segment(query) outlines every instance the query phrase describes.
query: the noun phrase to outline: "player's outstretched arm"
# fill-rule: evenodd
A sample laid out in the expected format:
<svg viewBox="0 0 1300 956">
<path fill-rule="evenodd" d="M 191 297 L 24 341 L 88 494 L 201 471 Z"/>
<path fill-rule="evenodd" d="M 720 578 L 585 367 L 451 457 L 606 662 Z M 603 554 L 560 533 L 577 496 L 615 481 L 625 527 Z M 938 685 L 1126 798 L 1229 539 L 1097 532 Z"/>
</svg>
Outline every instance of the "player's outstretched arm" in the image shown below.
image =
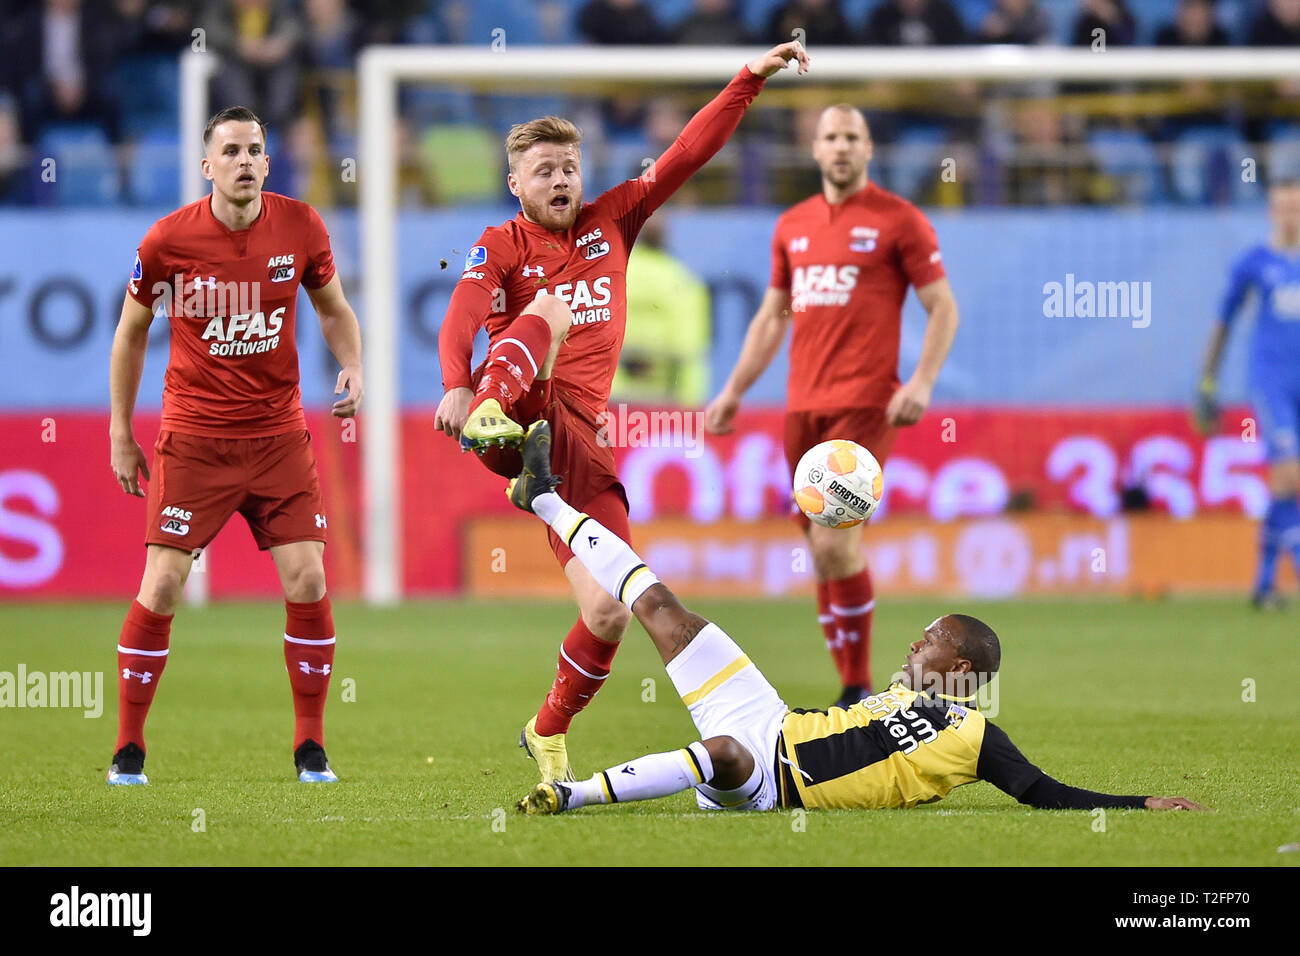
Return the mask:
<svg viewBox="0 0 1300 956">
<path fill-rule="evenodd" d="M 145 496 L 138 479 L 141 474 L 146 481 L 150 476 L 145 454 L 133 436 L 132 420 L 147 349 L 149 327 L 154 313 L 127 294 L 113 341 L 110 363 L 110 386 L 111 418 L 110 422 L 111 464 L 114 475 L 124 492 L 139 497 Z"/>
<path fill-rule="evenodd" d="M 1151 796 L 1146 799 L 1145 805 L 1147 809 L 1160 810 L 1191 810 L 1206 811 L 1211 809 L 1184 797 L 1161 797 Z"/>
<path fill-rule="evenodd" d="M 1025 804 L 1040 809 L 1071 809 L 1090 810 L 1098 808 L 1135 809 L 1208 809 L 1184 797 L 1133 796 L 1109 794 L 1069 786 L 1054 779 L 1028 760 L 1003 731 L 991 722 L 987 722 L 977 764 L 977 776 Z"/>
<path fill-rule="evenodd" d="M 324 339 L 341 367 L 334 394 L 347 394 L 332 405 L 332 414 L 336 417 L 346 418 L 355 416 L 362 402 L 364 387 L 362 363 L 362 340 L 358 321 L 343 291 L 337 272 L 327 284 L 317 289 L 308 289 L 308 294 L 317 313 Z"/>
<path fill-rule="evenodd" d="M 778 45 L 747 64 L 748 69 L 757 76 L 768 78 L 786 67 L 791 60 L 796 62 L 798 75 L 806 74 L 810 66 L 810 60 L 801 43 L 795 39 Z"/>
<path fill-rule="evenodd" d="M 1222 357 L 1230 331 L 1229 324 L 1220 322 L 1216 324 L 1207 347 L 1198 388 L 1193 417 L 1198 430 L 1205 435 L 1211 434 L 1216 430 L 1220 412 L 1217 396 L 1217 377 Z"/>
<path fill-rule="evenodd" d="M 761 89 L 765 78 L 779 71 L 790 61 L 796 61 L 801 74 L 807 71 L 810 60 L 797 40 L 778 45 L 743 67 L 722 92 L 695 114 L 675 140 L 639 178 L 616 188 L 618 198 L 614 200 L 616 214 L 621 216 L 627 210 L 639 207 L 641 222 L 670 197 L 699 169 L 720 150 L 735 131 L 749 104 Z"/>
<path fill-rule="evenodd" d="M 1228 285 L 1218 311 L 1218 319 L 1207 346 L 1193 412 L 1194 423 L 1203 434 L 1209 435 L 1217 429 L 1220 412 L 1217 394 L 1217 376 L 1234 319 L 1254 286 L 1254 254 L 1247 253 L 1237 259 L 1230 271 Z"/>
<path fill-rule="evenodd" d="M 950 350 L 959 323 L 957 305 L 948 280 L 942 277 L 917 290 L 918 298 L 928 315 L 926 331 L 916 369 L 910 379 L 894 393 L 886 409 L 886 421 L 893 427 L 908 426 L 919 422 L 928 406 L 934 384 Z"/>
<path fill-rule="evenodd" d="M 789 290 L 769 287 L 747 330 L 740 355 L 723 389 L 706 410 L 705 427 L 712 434 L 725 434 L 732 431 L 732 423 L 745 393 L 770 364 L 782 345 L 791 323 L 790 309 L 791 299 Z"/>
</svg>

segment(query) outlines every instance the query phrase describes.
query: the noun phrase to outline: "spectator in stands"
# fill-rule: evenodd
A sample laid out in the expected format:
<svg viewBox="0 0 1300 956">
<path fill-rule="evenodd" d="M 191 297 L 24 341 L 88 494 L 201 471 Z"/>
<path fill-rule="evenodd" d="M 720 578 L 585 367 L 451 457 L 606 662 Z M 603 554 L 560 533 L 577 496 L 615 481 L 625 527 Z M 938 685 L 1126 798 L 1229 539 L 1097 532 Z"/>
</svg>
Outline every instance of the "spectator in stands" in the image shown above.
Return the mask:
<svg viewBox="0 0 1300 956">
<path fill-rule="evenodd" d="M 1300 45 L 1300 0 L 1268 0 L 1265 8 L 1252 25 L 1249 34 L 1249 44 L 1255 46 L 1283 46 Z"/>
<path fill-rule="evenodd" d="M 29 200 L 28 187 L 31 173 L 26 149 L 22 143 L 19 113 L 16 103 L 6 94 L 0 94 L 0 203 L 21 203 Z"/>
<path fill-rule="evenodd" d="M 854 43 L 854 36 L 839 7 L 838 0 L 791 0 L 775 10 L 769 19 L 767 34 L 763 42 L 784 41 L 794 36 L 796 30 L 804 30 L 804 43 L 816 45 L 846 45 Z"/>
<path fill-rule="evenodd" d="M 751 42 L 735 0 L 695 0 L 693 12 L 675 29 L 673 36 L 675 42 L 690 45 L 741 45 Z"/>
<path fill-rule="evenodd" d="M 351 69 L 356 50 L 357 32 L 357 20 L 343 0 L 304 0 L 303 11 L 305 18 L 304 47 L 307 65 L 322 69 Z"/>
<path fill-rule="evenodd" d="M 1228 45 L 1229 39 L 1227 31 L 1215 21 L 1213 0 L 1180 0 L 1174 19 L 1161 27 L 1156 36 L 1156 44 L 1162 46 L 1211 47 Z"/>
<path fill-rule="evenodd" d="M 965 39 L 965 28 L 960 16 L 948 0 L 885 0 L 871 15 L 867 23 L 866 42 L 873 45 L 908 46 L 948 45 L 962 43 Z"/>
<path fill-rule="evenodd" d="M 663 43 L 667 38 L 665 32 L 655 17 L 650 5 L 642 0 L 591 0 L 579 11 L 578 28 L 582 35 L 592 42 L 605 45 L 651 45 Z"/>
<path fill-rule="evenodd" d="M 436 0 L 351 0 L 349 5 L 355 13 L 355 20 L 362 34 L 357 46 L 372 44 L 388 44 L 411 41 L 406 31 L 417 18 L 440 6 Z M 427 42 L 433 42 L 440 38 L 430 37 Z"/>
<path fill-rule="evenodd" d="M 1100 41 L 1106 48 L 1133 44 L 1136 39 L 1136 21 L 1123 0 L 1080 0 L 1079 9 L 1072 32 L 1072 43 L 1077 46 L 1096 47 Z"/>
<path fill-rule="evenodd" d="M 627 314 L 626 333 L 612 386 L 611 401 L 699 408 L 709 397 L 708 366 L 711 325 L 710 295 L 704 283 L 664 249 L 664 221 L 662 213 L 647 220 L 629 260 L 627 271 Z"/>
<path fill-rule="evenodd" d="M 113 6 L 118 17 L 125 26 L 130 52 L 142 54 L 172 54 L 191 45 L 194 25 L 195 4 L 184 0 L 172 0 L 168 2 L 149 2 L 145 0 L 114 0 Z"/>
<path fill-rule="evenodd" d="M 1037 0 L 997 0 L 995 7 L 987 16 L 979 29 L 979 36 L 982 42 L 1004 44 L 1038 44 L 1048 42 L 1050 38 L 1051 26 L 1050 20 L 1040 7 Z"/>
<path fill-rule="evenodd" d="M 99 125 L 113 144 L 121 143 L 121 111 L 111 72 L 123 48 L 121 23 L 110 11 L 95 3 L 78 0 L 47 0 L 40 4 L 31 4 L 12 25 L 7 67 L 12 70 L 21 105 L 23 136 L 27 142 L 35 142 L 43 128 L 54 123 L 83 122 Z"/>
<path fill-rule="evenodd" d="M 1117 194 L 1117 185 L 1105 176 L 1083 137 L 1082 123 L 1072 118 L 1068 130 L 1059 111 L 1046 102 L 1022 107 L 1016 118 L 1014 160 L 1005 164 L 1005 199 L 1016 205 L 1058 205 L 1105 204 L 1114 200 Z"/>
<path fill-rule="evenodd" d="M 218 0 L 209 3 L 199 25 L 206 30 L 207 47 L 222 56 L 223 62 L 213 79 L 213 101 L 222 105 L 246 105 L 263 117 L 271 128 L 286 128 L 298 108 L 300 97 L 300 47 L 304 28 L 287 0 Z"/>
<path fill-rule="evenodd" d="M 304 90 L 317 98 L 326 141 L 333 140 L 339 131 L 339 105 L 340 89 L 337 82 L 338 74 L 352 69 L 357 48 L 358 26 L 356 19 L 343 0 L 306 0 L 303 6 L 305 25 L 303 49 L 305 65 L 313 72 Z"/>
</svg>

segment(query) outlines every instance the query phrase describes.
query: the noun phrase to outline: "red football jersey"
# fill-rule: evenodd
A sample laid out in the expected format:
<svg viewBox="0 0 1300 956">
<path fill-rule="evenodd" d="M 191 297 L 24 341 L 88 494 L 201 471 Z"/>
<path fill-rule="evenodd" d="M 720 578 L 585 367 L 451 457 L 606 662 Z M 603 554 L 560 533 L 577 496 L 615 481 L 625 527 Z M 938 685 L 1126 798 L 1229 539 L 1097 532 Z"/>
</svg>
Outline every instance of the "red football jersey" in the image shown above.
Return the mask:
<svg viewBox="0 0 1300 956">
<path fill-rule="evenodd" d="M 305 428 L 295 333 L 295 314 L 299 285 L 314 289 L 327 285 L 335 272 L 328 232 L 318 213 L 310 205 L 275 193 L 263 192 L 261 214 L 247 230 L 231 231 L 212 214 L 209 195 L 155 222 L 140 244 L 128 290 L 132 298 L 149 309 L 165 308 L 171 325 L 170 356 L 164 382 L 161 428 L 183 434 L 231 438 L 263 437 Z"/>
<path fill-rule="evenodd" d="M 470 387 L 473 333 L 484 323 L 494 342 L 539 291 L 547 291 L 568 302 L 573 312 L 572 328 L 556 359 L 552 378 L 596 412 L 605 409 L 624 336 L 626 317 L 626 270 L 631 247 L 648 217 L 727 141 L 764 81 L 745 67 L 715 99 L 697 113 L 670 147 L 641 177 L 622 183 L 582 206 L 574 225 L 566 233 L 554 233 L 518 214 L 514 220 L 486 230 L 469 252 L 440 333 L 439 353 L 445 388 Z"/>
<path fill-rule="evenodd" d="M 792 207 L 779 218 L 773 235 L 771 287 L 790 291 L 793 328 L 787 398 L 788 410 L 803 411 L 859 407 L 884 408 L 899 383 L 897 367 L 901 332 L 901 310 L 909 285 L 919 288 L 945 276 L 935 232 L 923 213 L 908 201 L 872 183 L 839 205 L 830 205 L 820 193 Z"/>
</svg>

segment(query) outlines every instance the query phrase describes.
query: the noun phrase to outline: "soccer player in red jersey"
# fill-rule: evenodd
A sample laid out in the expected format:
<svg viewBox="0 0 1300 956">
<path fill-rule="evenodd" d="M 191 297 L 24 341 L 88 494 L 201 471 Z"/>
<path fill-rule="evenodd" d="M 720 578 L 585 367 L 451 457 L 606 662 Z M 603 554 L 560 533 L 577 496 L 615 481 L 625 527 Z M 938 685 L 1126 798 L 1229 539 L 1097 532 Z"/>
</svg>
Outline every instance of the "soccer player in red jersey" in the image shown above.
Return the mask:
<svg viewBox="0 0 1300 956">
<path fill-rule="evenodd" d="M 436 413 L 436 427 L 481 452 L 485 465 L 506 478 L 519 474 L 520 460 L 516 447 L 527 424 L 544 417 L 553 428 L 554 469 L 565 474 L 567 496 L 625 540 L 630 539 L 627 499 L 616 472 L 612 447 L 598 436 L 623 338 L 626 315 L 625 277 L 629 252 L 647 218 L 724 145 L 766 79 L 794 59 L 803 74 L 809 61 L 798 41 L 778 45 L 744 67 L 720 94 L 696 114 L 671 146 L 642 174 L 583 204 L 579 130 L 566 120 L 552 116 L 515 126 L 507 138 L 508 186 L 523 208 L 515 220 L 487 229 L 470 251 L 440 331 L 439 350 L 445 393 Z M 581 614 L 560 647 L 557 678 L 536 716 L 525 726 L 520 743 L 537 762 L 544 781 L 570 776 L 565 736 L 573 717 L 587 705 L 603 683 L 631 614 L 610 597 L 553 531 L 548 531 L 551 546 L 571 585 Z M 491 342 L 485 363 L 474 371 L 470 365 L 474 334 L 486 323 Z"/>
<path fill-rule="evenodd" d="M 836 105 L 823 111 L 815 131 L 813 155 L 822 173 L 822 192 L 787 210 L 779 219 L 772 240 L 772 269 L 769 287 L 748 331 L 739 358 L 723 390 L 706 411 L 706 428 L 713 433 L 727 433 L 745 392 L 772 361 L 792 324 L 784 450 L 792 472 L 805 450 L 826 439 L 848 439 L 868 448 L 883 465 L 900 428 L 920 421 L 958 326 L 958 310 L 943 268 L 935 232 L 923 213 L 910 203 L 868 181 L 872 144 L 865 117 L 851 106 Z M 839 706 L 848 706 L 870 693 L 869 649 L 874 593 L 862 550 L 862 526 L 835 530 L 812 524 L 795 509 L 808 537 L 817 583 L 818 619 L 842 681 Z M 911 379 L 900 384 L 898 367 L 902 306 L 910 284 L 929 315 L 920 358 Z"/>
<path fill-rule="evenodd" d="M 108 775 L 109 784 L 146 784 L 144 723 L 167 660 L 173 612 L 194 559 L 236 511 L 244 517 L 260 549 L 270 551 L 286 595 L 284 654 L 295 705 L 294 758 L 300 781 L 335 782 L 323 748 L 323 716 L 335 646 L 335 633 L 322 562 L 327 523 L 300 395 L 294 319 L 299 286 L 305 287 L 319 318 L 322 334 L 340 366 L 332 414 L 342 418 L 355 416 L 363 395 L 360 329 L 335 270 L 328 233 L 318 213 L 306 203 L 261 190 L 269 169 L 264 126 L 250 110 L 233 106 L 214 115 L 204 131 L 203 175 L 213 183 L 212 194 L 155 222 L 140 244 L 113 344 L 111 363 L 111 466 L 125 493 L 147 497 L 146 563 L 140 590 L 128 613 L 118 643 L 119 715 L 117 747 Z M 171 324 L 170 358 L 165 378 L 161 424 L 152 471 L 131 429 L 151 321 L 161 308 Z"/>
</svg>

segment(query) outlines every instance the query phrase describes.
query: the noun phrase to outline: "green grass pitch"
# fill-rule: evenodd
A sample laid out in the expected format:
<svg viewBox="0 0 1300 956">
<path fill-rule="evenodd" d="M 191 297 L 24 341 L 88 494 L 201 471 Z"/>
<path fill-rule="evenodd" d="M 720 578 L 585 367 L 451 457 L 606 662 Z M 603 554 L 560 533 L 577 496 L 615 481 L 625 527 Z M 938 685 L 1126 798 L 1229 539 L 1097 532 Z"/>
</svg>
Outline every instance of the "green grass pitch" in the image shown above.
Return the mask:
<svg viewBox="0 0 1300 956">
<path fill-rule="evenodd" d="M 1004 652 L 997 721 L 1032 760 L 1065 783 L 1109 792 L 1180 794 L 1216 808 L 1214 813 L 1046 812 L 1026 809 L 985 783 L 963 787 L 939 803 L 907 811 L 739 814 L 701 813 L 690 792 L 657 802 L 586 809 L 561 818 L 524 818 L 512 805 L 535 781 L 533 764 L 515 747 L 520 727 L 536 708 L 553 677 L 556 648 L 574 614 L 559 602 L 427 602 L 382 611 L 342 602 L 334 610 L 340 638 L 326 719 L 328 751 L 340 785 L 298 785 L 291 764 L 291 704 L 281 647 L 284 608 L 277 604 L 223 604 L 179 611 L 173 628 L 172 653 L 149 723 L 149 788 L 110 788 L 103 782 L 116 731 L 115 644 L 126 604 L 0 606 L 0 671 L 103 670 L 105 707 L 99 720 L 68 709 L 0 709 L 0 865 L 693 864 L 867 865 L 891 860 L 940 865 L 1296 865 L 1300 856 L 1277 848 L 1300 840 L 1300 661 L 1296 613 L 1256 615 L 1241 600 L 959 602 L 885 600 L 876 615 L 872 665 L 879 684 L 901 664 L 906 646 L 939 613 L 959 609 L 983 617 L 1001 634 Z M 632 756 L 683 746 L 696 735 L 644 632 L 634 623 L 607 686 L 570 733 L 570 756 L 583 776 Z M 735 637 L 792 706 L 825 706 L 837 688 L 808 600 L 697 603 L 696 608 Z"/>
</svg>

